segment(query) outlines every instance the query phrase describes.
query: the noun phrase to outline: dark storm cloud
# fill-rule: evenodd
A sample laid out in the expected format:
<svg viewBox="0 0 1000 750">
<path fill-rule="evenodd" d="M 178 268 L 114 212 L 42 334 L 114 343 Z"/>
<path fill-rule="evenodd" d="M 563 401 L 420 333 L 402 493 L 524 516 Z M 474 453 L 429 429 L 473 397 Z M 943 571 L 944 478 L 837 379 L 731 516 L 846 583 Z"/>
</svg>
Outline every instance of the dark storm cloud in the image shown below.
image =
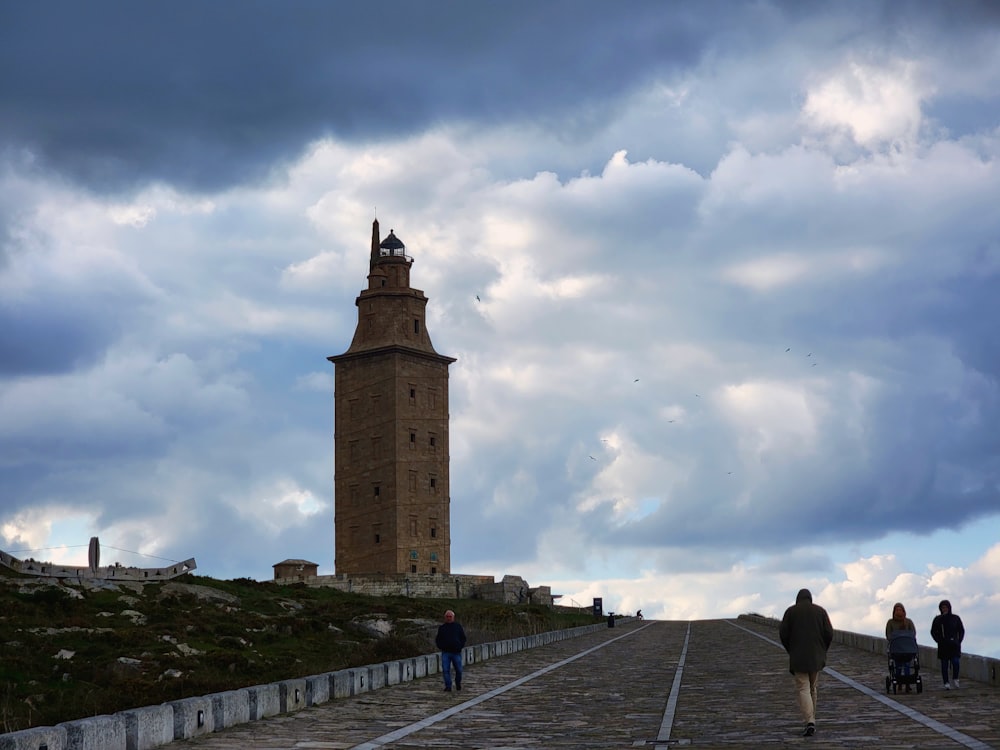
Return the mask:
<svg viewBox="0 0 1000 750">
<path fill-rule="evenodd" d="M 667 4 L 650 0 L 630 3 L 516 2 L 496 3 L 383 1 L 370 3 L 160 2 L 137 4 L 104 1 L 92 2 L 4 3 L 0 11 L 0 147 L 29 148 L 43 165 L 98 190 L 122 190 L 160 179 L 189 189 L 210 190 L 269 175 L 275 165 L 298 156 L 310 141 L 329 134 L 344 140 L 368 140 L 419 132 L 442 122 L 479 125 L 523 121 L 542 123 L 572 140 L 602 128 L 622 98 L 640 86 L 691 68 L 707 56 L 743 55 L 782 38 L 830 34 L 815 22 L 817 14 L 857 16 L 853 28 L 877 48 L 890 37 L 923 38 L 912 27 L 933 28 L 938 11 L 923 4 L 842 4 L 826 11 L 789 4 Z M 995 17 L 985 5 L 969 4 L 944 19 L 950 26 L 990 26 Z M 969 117 L 975 118 L 976 97 L 970 98 Z"/>
<path fill-rule="evenodd" d="M 84 309 L 80 304 L 71 304 L 54 309 L 38 304 L 13 308 L 0 303 L 0 376 L 54 374 L 65 373 L 91 364 L 100 357 L 119 332 L 115 319 L 102 311 Z"/>
<path fill-rule="evenodd" d="M 460 2 L 293 3 L 56 3 L 5 4 L 0 11 L 0 112 L 6 144 L 37 150 L 44 164 L 99 188 L 119 188 L 157 178 L 205 190 L 265 174 L 274 161 L 296 156 L 308 141 L 329 133 L 342 138 L 366 139 L 417 131 L 446 118 L 479 122 L 530 116 L 602 117 L 587 106 L 630 90 L 658 67 L 693 62 L 701 52 L 710 18 L 647 2 L 630 4 L 625 14 L 617 4 L 579 6 L 569 2 L 480 4 Z"/>
<path fill-rule="evenodd" d="M 1000 297 L 996 294 L 1000 286 L 1000 269 L 991 273 L 970 274 L 950 280 L 941 286 L 941 302 L 927 318 L 925 324 L 943 334 L 948 334 L 952 336 L 956 354 L 969 366 L 995 382 L 1000 382 L 1000 338 L 996 334 L 995 321 L 1000 320 Z"/>
</svg>

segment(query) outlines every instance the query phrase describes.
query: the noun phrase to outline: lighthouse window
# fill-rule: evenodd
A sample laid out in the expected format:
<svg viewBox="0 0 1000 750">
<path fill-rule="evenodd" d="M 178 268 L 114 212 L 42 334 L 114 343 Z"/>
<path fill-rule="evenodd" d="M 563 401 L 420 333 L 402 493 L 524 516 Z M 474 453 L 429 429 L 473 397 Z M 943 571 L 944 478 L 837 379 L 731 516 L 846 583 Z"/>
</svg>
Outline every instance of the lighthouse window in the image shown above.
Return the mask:
<svg viewBox="0 0 1000 750">
<path fill-rule="evenodd" d="M 419 335 L 420 331 L 420 323 L 419 319 L 414 319 L 414 333 Z"/>
</svg>

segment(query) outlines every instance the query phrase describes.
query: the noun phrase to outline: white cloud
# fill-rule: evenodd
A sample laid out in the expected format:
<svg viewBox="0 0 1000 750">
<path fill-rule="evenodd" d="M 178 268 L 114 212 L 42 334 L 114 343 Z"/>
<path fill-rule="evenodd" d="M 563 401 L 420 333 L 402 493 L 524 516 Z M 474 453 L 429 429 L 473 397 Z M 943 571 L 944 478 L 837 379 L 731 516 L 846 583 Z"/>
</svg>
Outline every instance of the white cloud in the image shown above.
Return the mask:
<svg viewBox="0 0 1000 750">
<path fill-rule="evenodd" d="M 837 253 L 817 254 L 807 257 L 790 253 L 774 255 L 767 254 L 731 265 L 722 271 L 723 278 L 735 284 L 763 292 L 790 285 L 827 285 L 843 281 L 842 277 L 849 274 L 869 274 L 882 270 L 888 259 L 878 250 L 857 249 Z"/>
<path fill-rule="evenodd" d="M 223 498 L 234 514 L 251 520 L 264 533 L 276 533 L 285 528 L 299 524 L 304 520 L 321 512 L 327 503 L 325 499 L 316 497 L 309 489 L 301 487 L 295 480 L 286 477 L 282 477 L 267 481 L 264 485 L 251 488 L 249 496 Z"/>
<path fill-rule="evenodd" d="M 634 577 L 598 580 L 546 579 L 541 569 L 532 573 L 552 583 L 553 592 L 563 594 L 562 603 L 589 606 L 593 598 L 602 597 L 605 611 L 633 613 L 640 608 L 647 619 L 702 619 L 737 616 L 750 611 L 779 619 L 802 587 L 811 588 L 815 602 L 827 609 L 836 629 L 882 636 L 894 603 L 901 600 L 918 628 L 918 643 L 931 644 L 929 630 L 939 599 L 948 598 L 965 623 L 967 631 L 966 653 L 993 654 L 1000 643 L 1000 627 L 989 614 L 999 597 L 985 592 L 995 591 L 1000 568 L 990 565 L 1000 553 L 1000 545 L 996 545 L 967 569 L 951 569 L 945 579 L 932 571 L 918 572 L 904 570 L 892 553 L 861 558 L 842 564 L 843 579 L 812 575 L 800 576 L 790 572 L 777 576 L 762 575 L 758 566 L 738 564 L 716 573 L 656 572 L 647 570 Z M 964 577 L 988 570 L 987 579 L 974 582 L 987 588 L 972 587 Z M 777 564 L 791 572 L 786 562 Z"/>
<path fill-rule="evenodd" d="M 882 66 L 849 61 L 839 70 L 818 81 L 809 89 L 803 108 L 803 116 L 817 128 L 844 129 L 858 143 L 871 149 L 887 144 L 912 144 L 917 138 L 922 122 L 921 106 L 924 100 L 934 93 L 932 87 L 926 82 L 920 64 L 913 60 L 893 59 Z"/>
</svg>

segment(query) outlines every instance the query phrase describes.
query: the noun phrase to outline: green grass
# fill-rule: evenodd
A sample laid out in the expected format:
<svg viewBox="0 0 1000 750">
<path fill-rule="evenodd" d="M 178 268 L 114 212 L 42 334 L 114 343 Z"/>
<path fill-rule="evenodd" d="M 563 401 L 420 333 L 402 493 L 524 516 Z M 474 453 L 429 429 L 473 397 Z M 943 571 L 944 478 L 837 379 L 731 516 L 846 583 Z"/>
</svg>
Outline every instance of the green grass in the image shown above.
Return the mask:
<svg viewBox="0 0 1000 750">
<path fill-rule="evenodd" d="M 122 585 L 119 590 L 91 590 L 63 584 L 20 593 L 19 587 L 28 578 L 0 570 L 0 732 L 4 733 L 201 695 L 434 652 L 433 636 L 444 609 L 455 609 L 472 645 L 595 622 L 590 614 L 561 612 L 537 605 L 505 605 L 477 600 L 372 597 L 301 585 L 282 586 L 245 579 L 222 581 L 190 574 L 173 582 L 214 590 L 220 597 L 207 598 L 164 584 L 145 584 L 139 592 Z M 389 636 L 377 636 L 364 629 L 362 621 L 376 615 L 395 624 Z M 55 658 L 61 652 L 74 652 L 70 659 Z M 127 610 L 140 613 L 141 619 L 123 615 Z"/>
</svg>

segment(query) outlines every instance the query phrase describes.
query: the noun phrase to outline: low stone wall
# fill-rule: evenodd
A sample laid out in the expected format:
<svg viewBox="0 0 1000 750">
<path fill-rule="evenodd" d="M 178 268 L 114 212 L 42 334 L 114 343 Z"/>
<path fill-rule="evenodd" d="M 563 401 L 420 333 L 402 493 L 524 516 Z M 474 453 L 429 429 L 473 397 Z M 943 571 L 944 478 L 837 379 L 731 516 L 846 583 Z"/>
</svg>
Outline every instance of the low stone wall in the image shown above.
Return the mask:
<svg viewBox="0 0 1000 750">
<path fill-rule="evenodd" d="M 961 677 L 996 687 L 1000 687 L 1000 659 L 964 653 L 961 660 Z M 848 631 L 834 630 L 834 642 L 877 654 L 887 654 L 887 643 L 884 637 L 867 635 Z M 921 672 L 928 684 L 936 684 L 940 679 L 936 646 L 918 645 Z M 776 636 L 780 621 L 776 619 L 759 615 L 746 614 L 739 616 L 738 620 L 747 620 L 775 628 Z"/>
<path fill-rule="evenodd" d="M 62 723 L 54 727 L 41 727 L 0 735 L 0 750 L 145 750 L 282 713 L 290 713 L 311 706 L 372 691 L 386 686 L 407 682 L 440 672 L 440 654 L 429 654 L 416 657 L 315 675 L 166 703 L 160 705 Z M 606 629 L 604 621 L 595 624 L 465 647 L 462 660 L 468 665 Z"/>
<path fill-rule="evenodd" d="M 372 596 L 400 596 L 424 598 L 479 599 L 507 604 L 530 603 L 552 606 L 553 600 L 550 587 L 546 586 L 531 588 L 524 579 L 518 576 L 505 575 L 499 583 L 492 576 L 453 574 L 389 574 L 360 576 L 335 574 L 276 579 L 271 582 L 281 585 L 303 584 L 312 587 L 327 587 L 349 592 Z"/>
</svg>

